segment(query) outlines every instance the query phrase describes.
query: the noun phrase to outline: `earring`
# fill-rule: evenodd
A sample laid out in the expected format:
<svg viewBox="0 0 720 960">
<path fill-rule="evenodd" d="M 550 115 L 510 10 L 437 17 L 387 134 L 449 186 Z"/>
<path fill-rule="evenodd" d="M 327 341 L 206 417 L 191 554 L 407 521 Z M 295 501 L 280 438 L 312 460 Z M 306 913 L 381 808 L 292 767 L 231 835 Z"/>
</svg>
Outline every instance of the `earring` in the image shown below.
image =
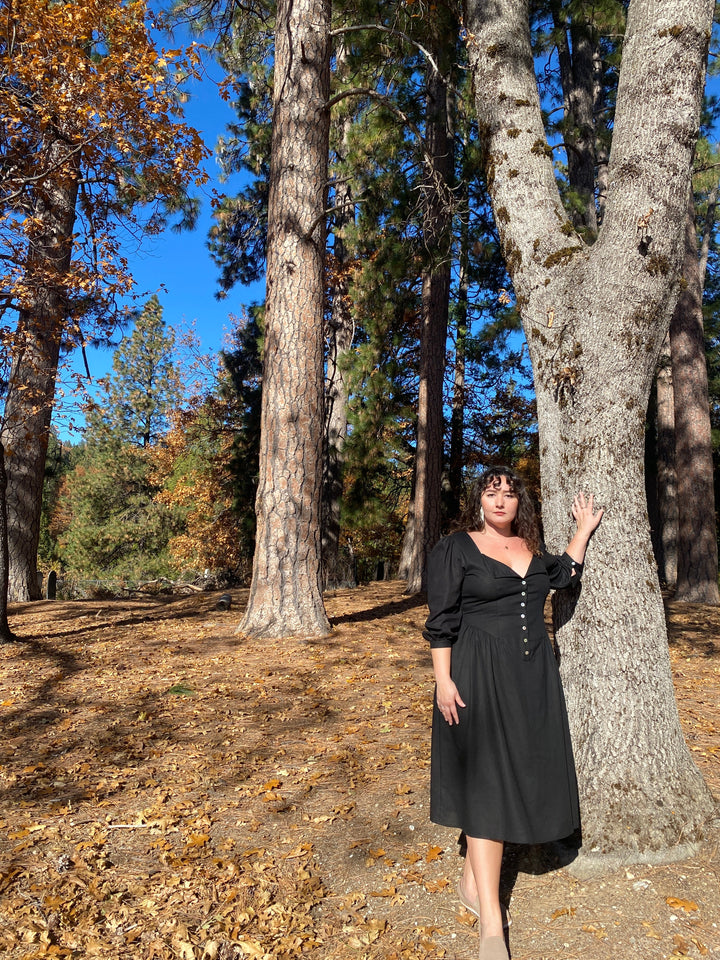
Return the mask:
<svg viewBox="0 0 720 960">
<path fill-rule="evenodd" d="M 479 514 L 479 516 L 480 527 L 483 528 L 485 523 L 484 510 L 481 504 Z"/>
</svg>

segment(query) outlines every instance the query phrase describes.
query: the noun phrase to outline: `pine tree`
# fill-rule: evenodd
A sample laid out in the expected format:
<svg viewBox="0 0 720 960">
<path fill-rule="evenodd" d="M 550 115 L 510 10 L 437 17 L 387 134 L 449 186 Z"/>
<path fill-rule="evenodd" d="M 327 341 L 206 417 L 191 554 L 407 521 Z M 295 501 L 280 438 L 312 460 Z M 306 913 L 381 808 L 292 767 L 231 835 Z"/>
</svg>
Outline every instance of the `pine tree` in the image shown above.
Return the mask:
<svg viewBox="0 0 720 960">
<path fill-rule="evenodd" d="M 113 371 L 87 413 L 86 444 L 76 466 L 63 486 L 63 511 L 69 516 L 59 539 L 61 560 L 74 574 L 89 576 L 151 578 L 171 573 L 167 544 L 180 522 L 182 512 L 156 501 L 158 486 L 152 475 L 151 451 L 167 433 L 169 413 L 178 406 L 180 383 L 173 359 L 174 334 L 166 329 L 157 297 L 152 297 L 136 317 L 133 332 L 122 339 L 113 357 Z"/>
<path fill-rule="evenodd" d="M 267 307 L 265 316 L 259 483 L 256 500 L 257 524 L 253 574 L 248 605 L 239 630 L 250 635 L 276 637 L 292 635 L 321 636 L 330 631 L 321 596 L 320 526 L 322 479 L 324 261 L 326 242 L 325 210 L 329 136 L 330 4 L 327 0 L 283 1 L 278 5 L 274 57 L 275 76 L 267 242 Z"/>
<path fill-rule="evenodd" d="M 166 326 L 163 320 L 163 309 L 157 296 L 153 295 L 136 316 L 131 334 L 123 338 L 113 356 L 112 367 L 113 371 L 100 398 L 93 406 L 90 418 L 91 430 L 103 430 L 117 437 L 124 443 L 147 447 L 157 442 L 167 430 L 169 414 L 176 408 L 181 394 L 180 378 L 174 364 L 173 353 L 175 341 L 174 332 Z"/>
</svg>

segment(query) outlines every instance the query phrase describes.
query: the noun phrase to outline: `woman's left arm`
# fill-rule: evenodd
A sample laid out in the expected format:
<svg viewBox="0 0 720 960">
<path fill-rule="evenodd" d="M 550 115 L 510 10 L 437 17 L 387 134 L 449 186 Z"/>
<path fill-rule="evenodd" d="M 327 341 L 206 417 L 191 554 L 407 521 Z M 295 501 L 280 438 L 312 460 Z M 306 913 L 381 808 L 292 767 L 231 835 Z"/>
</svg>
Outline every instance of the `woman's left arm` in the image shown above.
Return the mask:
<svg viewBox="0 0 720 960">
<path fill-rule="evenodd" d="M 588 542 L 592 534 L 599 524 L 604 512 L 603 508 L 594 509 L 594 495 L 590 494 L 586 499 L 584 493 L 580 492 L 573 498 L 572 513 L 578 529 L 566 548 L 566 552 L 578 565 L 583 563 Z"/>
</svg>

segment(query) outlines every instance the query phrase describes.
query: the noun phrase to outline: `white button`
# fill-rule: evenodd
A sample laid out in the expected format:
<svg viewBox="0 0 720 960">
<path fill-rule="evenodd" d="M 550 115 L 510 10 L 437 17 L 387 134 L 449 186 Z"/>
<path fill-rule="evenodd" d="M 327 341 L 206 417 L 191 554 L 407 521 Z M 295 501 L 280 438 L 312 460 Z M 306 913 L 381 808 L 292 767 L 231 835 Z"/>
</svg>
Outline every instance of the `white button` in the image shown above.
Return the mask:
<svg viewBox="0 0 720 960">
<path fill-rule="evenodd" d="M 529 655 L 529 651 L 526 650 L 525 653 L 526 657 L 527 656 Z"/>
<path fill-rule="evenodd" d="M 527 629 L 527 626 L 523 626 L 522 629 L 524 631 L 528 630 Z"/>
<path fill-rule="evenodd" d="M 521 581 L 522 585 L 526 585 L 526 580 L 523 580 Z"/>
<path fill-rule="evenodd" d="M 524 619 L 526 615 L 523 613 L 522 615 L 521 613 L 521 618 L 523 618 Z"/>
<path fill-rule="evenodd" d="M 525 643 L 528 643 L 528 639 L 526 638 L 525 637 L 523 642 Z"/>
<path fill-rule="evenodd" d="M 525 608 L 524 607 L 526 606 L 525 602 L 521 602 L 521 607 Z"/>
<path fill-rule="evenodd" d="M 526 596 L 526 592 L 524 590 L 521 594 L 522 597 Z"/>
</svg>

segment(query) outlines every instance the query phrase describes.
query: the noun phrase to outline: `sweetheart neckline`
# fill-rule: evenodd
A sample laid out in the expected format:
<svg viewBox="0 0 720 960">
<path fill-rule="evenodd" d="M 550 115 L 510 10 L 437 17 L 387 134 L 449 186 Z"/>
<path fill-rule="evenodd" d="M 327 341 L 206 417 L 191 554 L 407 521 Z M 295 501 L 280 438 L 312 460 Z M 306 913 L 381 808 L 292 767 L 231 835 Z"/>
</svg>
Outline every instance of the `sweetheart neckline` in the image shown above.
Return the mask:
<svg viewBox="0 0 720 960">
<path fill-rule="evenodd" d="M 499 564 L 509 570 L 521 579 L 525 579 L 527 576 L 534 560 L 536 556 L 532 556 L 524 573 L 520 573 L 510 565 L 488 554 L 485 554 L 476 543 L 468 531 L 463 531 L 466 535 L 479 555 L 485 558 L 493 561 Z"/>
</svg>

